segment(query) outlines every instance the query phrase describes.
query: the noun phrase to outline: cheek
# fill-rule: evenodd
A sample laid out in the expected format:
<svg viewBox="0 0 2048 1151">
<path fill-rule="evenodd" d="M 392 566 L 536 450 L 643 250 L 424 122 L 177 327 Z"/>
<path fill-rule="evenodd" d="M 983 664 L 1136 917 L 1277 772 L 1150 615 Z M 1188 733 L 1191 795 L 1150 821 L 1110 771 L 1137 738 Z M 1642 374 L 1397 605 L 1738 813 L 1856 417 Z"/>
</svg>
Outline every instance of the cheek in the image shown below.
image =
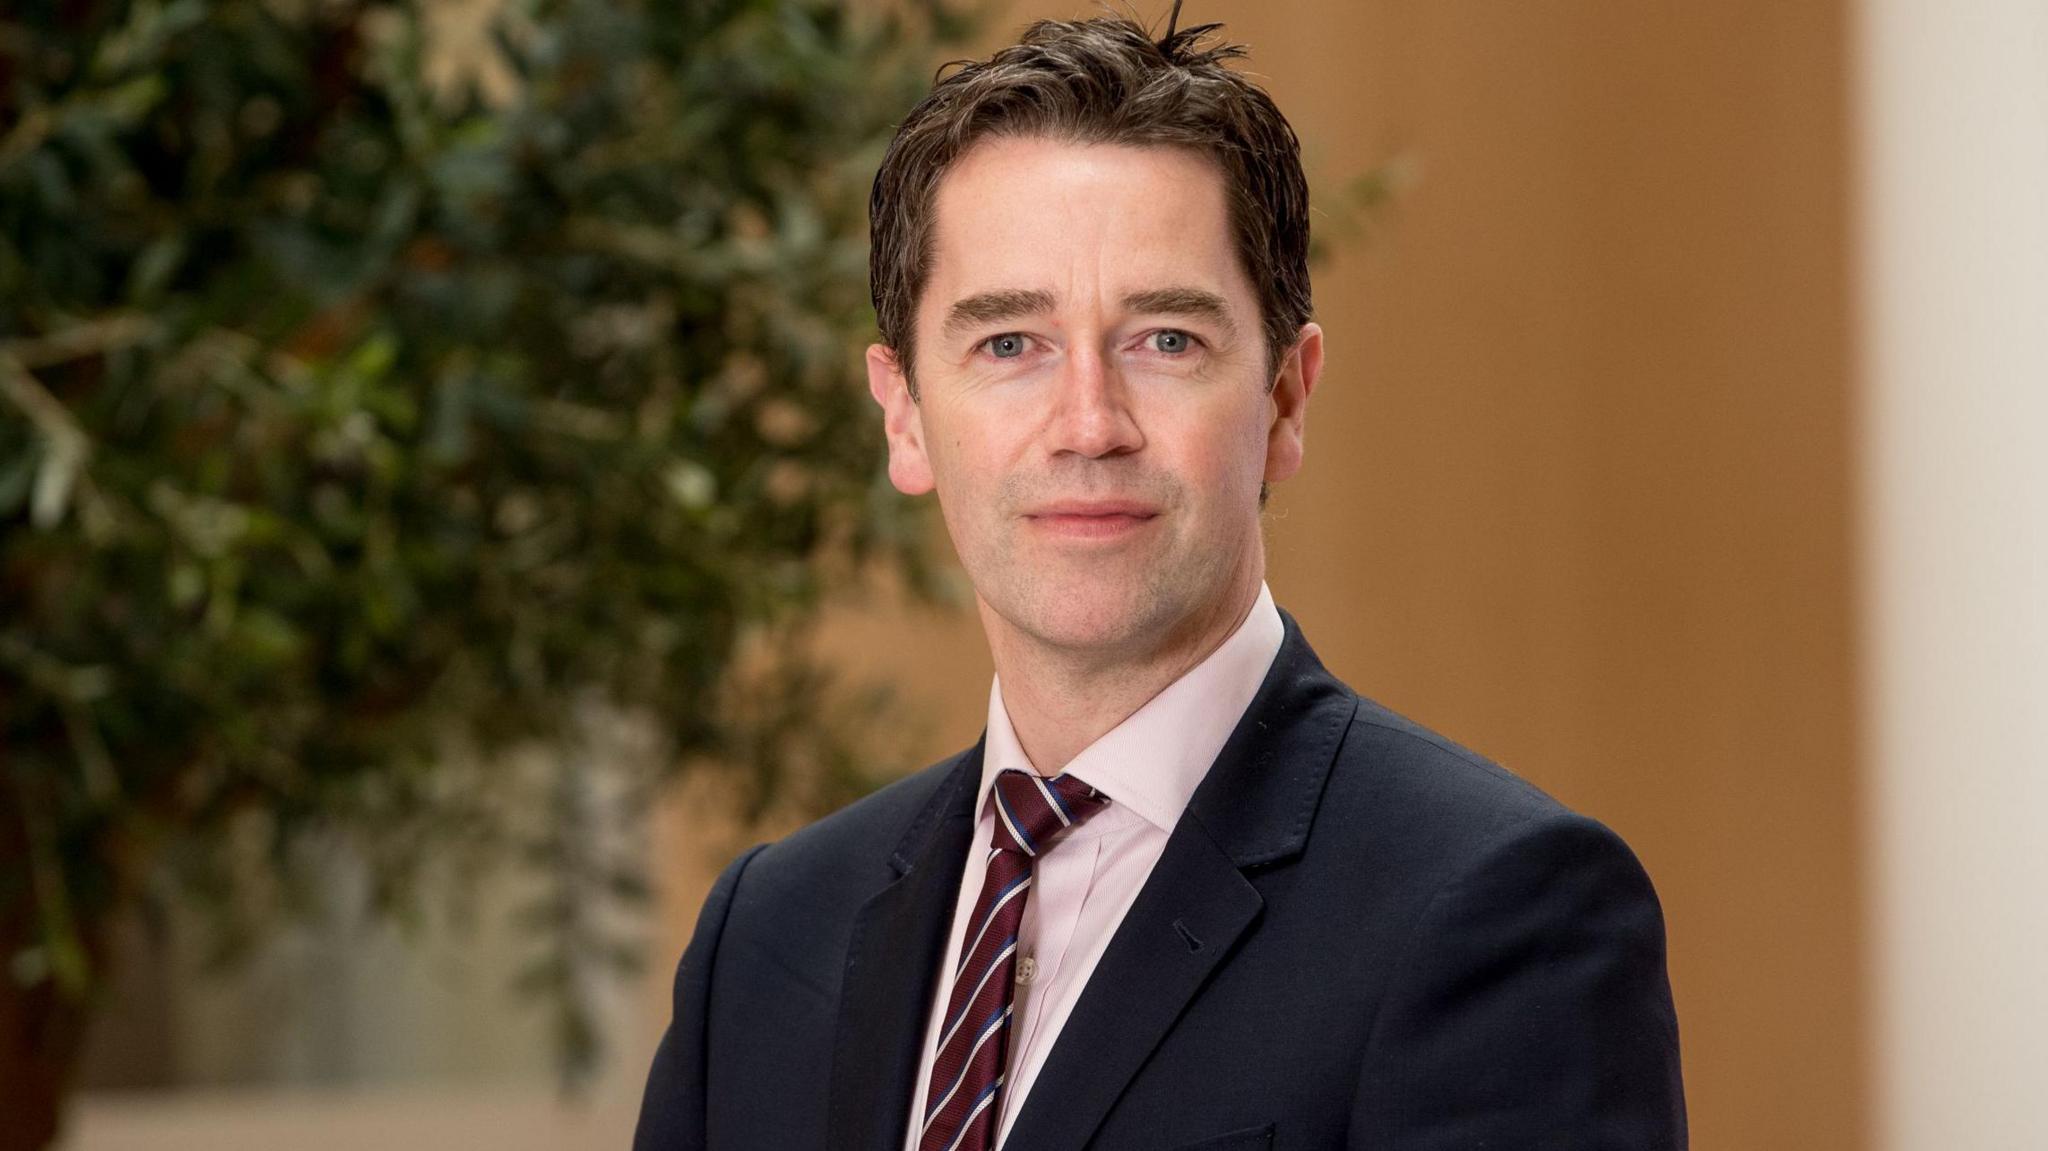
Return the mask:
<svg viewBox="0 0 2048 1151">
<path fill-rule="evenodd" d="M 964 488 L 986 489 L 998 483 L 1004 470 L 1020 459 L 1030 435 L 1028 411 L 1004 411 L 992 405 L 982 405 L 971 409 L 953 408 L 940 419 L 928 422 L 926 449 L 936 465 L 955 484 Z"/>
<path fill-rule="evenodd" d="M 1213 411 L 1195 441 L 1197 456 L 1192 462 L 1209 480 L 1214 490 L 1234 496 L 1247 485 L 1255 491 L 1265 469 L 1267 441 L 1264 404 L 1251 409 L 1238 404 L 1226 411 Z"/>
<path fill-rule="evenodd" d="M 945 438 L 928 443 L 927 450 L 933 457 L 935 468 L 945 486 L 961 490 L 976 488 L 980 483 L 973 467 L 977 457 L 974 443 L 956 433 L 949 432 Z"/>
<path fill-rule="evenodd" d="M 950 526 L 957 530 L 972 527 L 970 522 L 988 511 L 1001 480 L 990 462 L 994 457 L 992 446 L 975 437 L 970 430 L 949 427 L 943 434 L 928 439 L 925 445 L 942 507 Z"/>
</svg>

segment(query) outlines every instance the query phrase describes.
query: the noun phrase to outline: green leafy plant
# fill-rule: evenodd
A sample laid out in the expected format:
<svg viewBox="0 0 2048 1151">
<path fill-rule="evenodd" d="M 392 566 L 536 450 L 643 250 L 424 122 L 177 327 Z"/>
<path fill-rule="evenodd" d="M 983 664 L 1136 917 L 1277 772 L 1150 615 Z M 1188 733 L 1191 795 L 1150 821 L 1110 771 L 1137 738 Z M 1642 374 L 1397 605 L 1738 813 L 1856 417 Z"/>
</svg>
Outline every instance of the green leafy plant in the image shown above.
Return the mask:
<svg viewBox="0 0 2048 1151">
<path fill-rule="evenodd" d="M 261 932 L 270 912 L 248 913 L 250 880 L 292 875 L 309 838 L 342 837 L 369 865 L 380 907 L 403 913 L 425 868 L 455 853 L 527 859 L 554 881 L 528 917 L 544 943 L 529 979 L 555 1006 L 567 1066 L 587 1067 L 597 1042 L 572 992 L 582 971 L 624 962 L 632 948 L 582 909 L 644 890 L 639 859 L 589 831 L 594 804 L 632 813 L 686 763 L 739 762 L 766 803 L 794 760 L 848 764 L 842 730 L 789 718 L 831 712 L 829 683 L 798 642 L 828 589 L 881 565 L 929 589 L 920 525 L 883 481 L 856 349 L 873 329 L 865 288 L 864 191 L 893 121 L 927 82 L 932 43 L 961 29 L 935 0 L 856 17 L 828 0 L 556 0 L 507 7 L 478 58 L 492 70 L 433 84 L 427 0 L 23 0 L 0 18 L 0 963 L 0 1148 L 45 1143 L 105 957 L 105 925 L 168 869 L 215 903 L 223 926 Z M 653 766 L 601 785 L 584 743 L 591 708 L 645 717 L 661 738 Z M 521 784 L 505 763 L 520 748 L 553 749 L 545 781 Z"/>
</svg>

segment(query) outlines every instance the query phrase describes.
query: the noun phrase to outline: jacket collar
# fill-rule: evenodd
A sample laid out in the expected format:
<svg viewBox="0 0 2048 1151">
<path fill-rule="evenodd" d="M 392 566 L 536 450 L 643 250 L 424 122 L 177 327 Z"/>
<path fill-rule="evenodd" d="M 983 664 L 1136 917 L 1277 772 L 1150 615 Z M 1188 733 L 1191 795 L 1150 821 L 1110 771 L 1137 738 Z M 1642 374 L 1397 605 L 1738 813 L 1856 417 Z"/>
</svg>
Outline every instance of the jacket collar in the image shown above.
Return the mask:
<svg viewBox="0 0 2048 1151">
<path fill-rule="evenodd" d="M 1278 862 L 1301 853 L 1338 745 L 1357 705 L 1358 697 L 1326 669 L 1307 642 L 1293 616 L 1281 610 L 1286 635 L 1262 685 L 1192 799 L 1188 809 L 1237 868 L 1245 869 Z"/>
</svg>

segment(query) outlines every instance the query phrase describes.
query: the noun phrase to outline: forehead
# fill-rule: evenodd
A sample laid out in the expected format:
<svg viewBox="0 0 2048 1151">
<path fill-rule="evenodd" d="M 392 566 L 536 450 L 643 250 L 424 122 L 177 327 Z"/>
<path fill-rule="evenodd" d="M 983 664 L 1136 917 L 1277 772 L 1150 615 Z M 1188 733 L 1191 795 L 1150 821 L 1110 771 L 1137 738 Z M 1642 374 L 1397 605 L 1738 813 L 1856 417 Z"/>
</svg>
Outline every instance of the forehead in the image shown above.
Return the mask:
<svg viewBox="0 0 2048 1151">
<path fill-rule="evenodd" d="M 1253 306 L 1250 291 L 1237 260 L 1230 232 L 1222 171 L 1208 158 L 1183 148 L 1074 143 L 1038 137 L 997 137 L 979 142 L 949 168 L 935 194 L 931 273 L 920 309 L 942 308 L 964 294 L 1014 288 L 1048 290 L 1060 298 L 1171 285 L 1206 288 L 1242 306 Z"/>
</svg>

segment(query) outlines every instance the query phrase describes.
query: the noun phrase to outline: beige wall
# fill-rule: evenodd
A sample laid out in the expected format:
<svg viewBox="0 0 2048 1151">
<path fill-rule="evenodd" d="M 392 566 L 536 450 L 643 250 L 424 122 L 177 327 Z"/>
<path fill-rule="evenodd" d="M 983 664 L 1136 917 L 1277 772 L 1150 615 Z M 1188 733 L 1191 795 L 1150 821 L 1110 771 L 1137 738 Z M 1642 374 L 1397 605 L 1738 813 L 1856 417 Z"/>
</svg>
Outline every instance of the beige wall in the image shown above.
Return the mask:
<svg viewBox="0 0 2048 1151">
<path fill-rule="evenodd" d="M 1852 679 L 1842 13 L 1836 4 L 1752 0 L 1718 5 L 1272 2 L 1191 4 L 1189 20 L 1225 20 L 1305 139 L 1315 185 L 1326 187 L 1397 154 L 1420 175 L 1370 237 L 1318 271 L 1318 315 L 1330 334 L 1330 367 L 1311 408 L 1308 466 L 1272 503 L 1271 584 L 1327 662 L 1357 688 L 1487 753 L 1620 830 L 1644 858 L 1665 900 L 1697 1147 L 1847 1148 L 1864 1146 Z M 933 707 L 932 758 L 974 739 L 985 706 L 988 668 L 975 623 L 868 613 L 840 621 L 837 640 Z M 1087 14 L 1079 3 L 1017 5 L 1021 16 Z"/>
</svg>

